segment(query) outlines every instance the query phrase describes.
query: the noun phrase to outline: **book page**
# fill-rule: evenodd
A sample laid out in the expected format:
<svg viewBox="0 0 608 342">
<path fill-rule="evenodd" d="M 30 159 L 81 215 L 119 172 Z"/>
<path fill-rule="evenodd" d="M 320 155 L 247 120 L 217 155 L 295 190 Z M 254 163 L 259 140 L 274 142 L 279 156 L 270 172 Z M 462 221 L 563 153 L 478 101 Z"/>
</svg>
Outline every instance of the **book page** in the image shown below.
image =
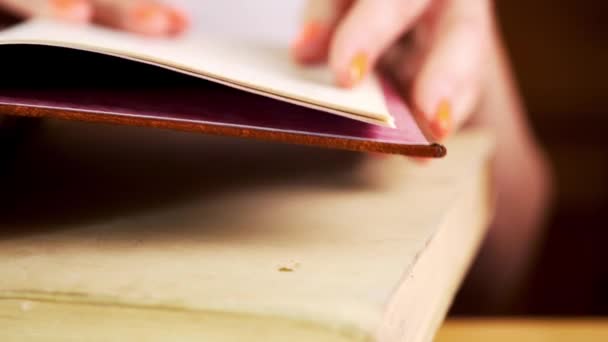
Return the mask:
<svg viewBox="0 0 608 342">
<path fill-rule="evenodd" d="M 109 54 L 150 63 L 217 82 L 244 90 L 363 121 L 386 126 L 394 126 L 393 120 L 386 106 L 385 100 L 377 77 L 372 75 L 353 89 L 342 89 L 335 86 L 330 72 L 327 67 L 301 67 L 292 61 L 287 47 L 251 41 L 224 40 L 210 37 L 200 36 L 178 39 L 165 39 L 142 37 L 105 28 L 69 24 L 37 19 L 0 32 L 0 44 L 35 44 L 59 46 Z"/>
</svg>

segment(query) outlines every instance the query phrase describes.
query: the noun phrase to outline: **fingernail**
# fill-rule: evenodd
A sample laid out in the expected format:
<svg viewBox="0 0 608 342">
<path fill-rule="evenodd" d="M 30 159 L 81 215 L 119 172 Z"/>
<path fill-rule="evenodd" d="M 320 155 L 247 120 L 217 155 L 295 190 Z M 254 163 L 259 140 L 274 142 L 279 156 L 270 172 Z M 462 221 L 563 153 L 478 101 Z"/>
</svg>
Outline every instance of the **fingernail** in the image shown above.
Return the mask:
<svg viewBox="0 0 608 342">
<path fill-rule="evenodd" d="M 449 133 L 452 127 L 452 118 L 451 107 L 450 102 L 444 99 L 440 101 L 439 105 L 438 105 L 434 120 L 431 123 L 431 127 L 433 135 L 438 139 L 442 139 L 446 137 Z"/>
<path fill-rule="evenodd" d="M 91 17 L 92 13 L 92 9 L 88 3 L 84 0 L 51 0 L 50 2 L 53 12 L 54 16 L 61 19 L 76 22 L 84 22 L 88 21 Z"/>
<path fill-rule="evenodd" d="M 342 86 L 350 87 L 354 86 L 362 80 L 365 75 L 367 71 L 368 63 L 367 54 L 360 52 L 353 57 L 349 66 L 347 78 L 340 82 Z"/>
<path fill-rule="evenodd" d="M 317 45 L 324 29 L 323 24 L 317 21 L 308 21 L 302 28 L 296 39 L 294 41 L 292 47 L 294 53 L 298 58 L 303 59 L 314 58 L 318 47 Z"/>
<path fill-rule="evenodd" d="M 185 14 L 180 11 L 171 8 L 170 10 L 169 8 L 169 14 L 171 19 L 172 25 L 171 33 L 174 34 L 178 34 L 182 32 L 189 26 L 189 22 L 188 18 Z"/>
<path fill-rule="evenodd" d="M 146 34 L 157 35 L 168 34 L 171 30 L 171 20 L 170 15 L 164 7 L 153 3 L 143 3 L 133 8 L 130 12 L 127 19 L 129 22 L 127 23 L 129 27 L 138 32 Z"/>
</svg>

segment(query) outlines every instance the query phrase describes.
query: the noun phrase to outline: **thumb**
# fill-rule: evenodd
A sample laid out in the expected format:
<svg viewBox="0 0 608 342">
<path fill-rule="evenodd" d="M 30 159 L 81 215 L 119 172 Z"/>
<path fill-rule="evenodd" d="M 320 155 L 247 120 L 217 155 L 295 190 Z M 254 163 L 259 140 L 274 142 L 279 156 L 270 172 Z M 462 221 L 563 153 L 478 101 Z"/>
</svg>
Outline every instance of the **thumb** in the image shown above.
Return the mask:
<svg viewBox="0 0 608 342">
<path fill-rule="evenodd" d="M 87 22 L 91 20 L 93 14 L 93 10 L 89 0 L 0 0 L 0 7 L 16 15 L 26 18 L 38 16 L 55 18 L 73 22 Z"/>
<path fill-rule="evenodd" d="M 308 0 L 304 13 L 303 25 L 299 34 L 294 41 L 292 47 L 292 54 L 297 62 L 305 64 L 311 64 L 325 62 L 328 57 L 330 45 L 334 31 L 342 18 L 354 0 Z"/>
</svg>

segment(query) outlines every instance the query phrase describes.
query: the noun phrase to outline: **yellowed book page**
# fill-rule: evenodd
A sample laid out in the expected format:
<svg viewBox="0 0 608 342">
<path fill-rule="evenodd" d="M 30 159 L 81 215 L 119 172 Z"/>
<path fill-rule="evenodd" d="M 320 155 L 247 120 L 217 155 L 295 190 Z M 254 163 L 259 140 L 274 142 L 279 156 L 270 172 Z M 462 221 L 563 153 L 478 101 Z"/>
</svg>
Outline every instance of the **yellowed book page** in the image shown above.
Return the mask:
<svg viewBox="0 0 608 342">
<path fill-rule="evenodd" d="M 334 85 L 331 72 L 324 66 L 311 68 L 299 66 L 290 58 L 288 48 L 284 46 L 275 46 L 261 42 L 229 40 L 202 36 L 179 39 L 169 39 L 149 38 L 98 27 L 67 24 L 47 20 L 37 19 L 7 30 L 0 32 L 0 44 L 12 44 L 19 43 L 60 46 L 108 54 L 141 61 L 179 71 L 247 91 L 366 122 L 388 126 L 394 126 L 393 119 L 388 111 L 378 78 L 373 75 L 367 78 L 358 86 L 353 89 L 343 89 Z"/>
</svg>

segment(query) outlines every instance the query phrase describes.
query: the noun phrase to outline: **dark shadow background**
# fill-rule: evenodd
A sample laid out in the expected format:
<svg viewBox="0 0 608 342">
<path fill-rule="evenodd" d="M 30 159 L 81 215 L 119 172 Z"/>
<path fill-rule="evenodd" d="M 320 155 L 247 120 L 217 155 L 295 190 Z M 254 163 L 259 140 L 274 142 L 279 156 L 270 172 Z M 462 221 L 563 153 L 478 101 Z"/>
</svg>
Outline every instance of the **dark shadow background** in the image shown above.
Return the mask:
<svg viewBox="0 0 608 342">
<path fill-rule="evenodd" d="M 608 224 L 605 217 L 608 212 L 608 98 L 608 21 L 605 17 L 608 12 L 608 1 L 542 0 L 505 0 L 496 2 L 497 10 L 508 49 L 533 126 L 553 165 L 556 181 L 556 196 L 552 212 L 547 223 L 546 236 L 526 287 L 511 306 L 497 311 L 458 298 L 452 314 L 589 315 L 608 315 Z"/>
</svg>

